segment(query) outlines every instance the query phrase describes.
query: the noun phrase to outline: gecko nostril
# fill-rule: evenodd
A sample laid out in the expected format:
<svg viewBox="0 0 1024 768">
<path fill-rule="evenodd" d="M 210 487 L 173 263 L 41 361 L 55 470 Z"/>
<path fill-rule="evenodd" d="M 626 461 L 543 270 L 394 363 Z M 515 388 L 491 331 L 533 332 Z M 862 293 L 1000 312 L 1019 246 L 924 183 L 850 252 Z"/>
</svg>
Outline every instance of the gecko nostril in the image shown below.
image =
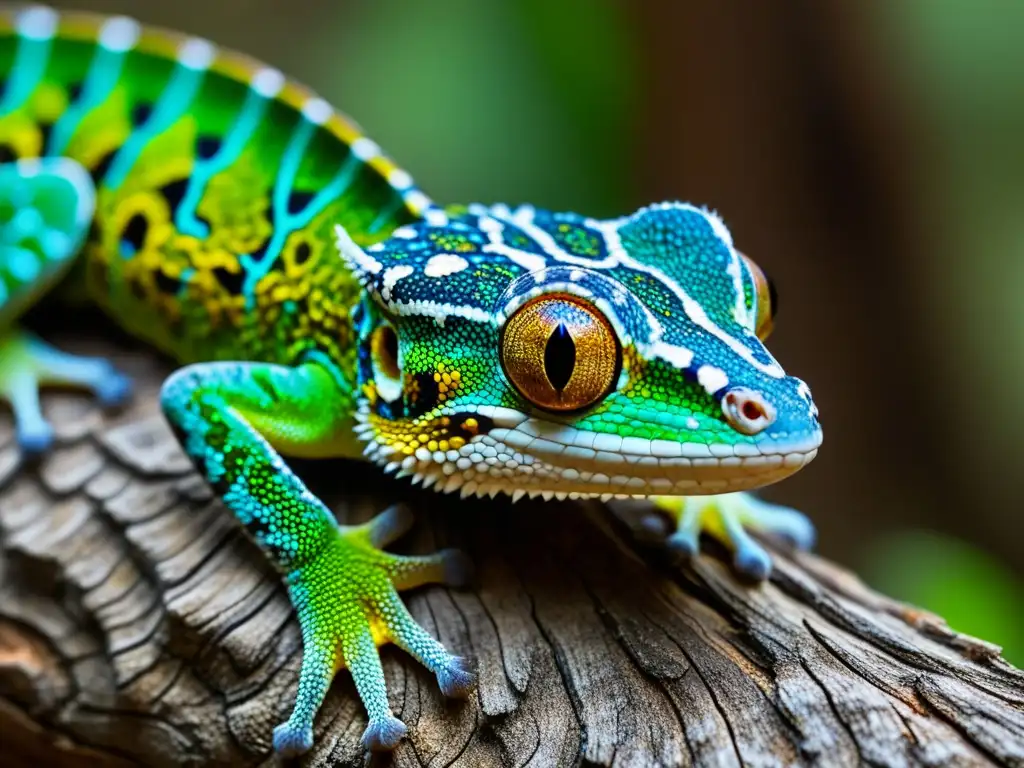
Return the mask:
<svg viewBox="0 0 1024 768">
<path fill-rule="evenodd" d="M 765 414 L 761 404 L 748 399 L 742 406 L 742 413 L 748 420 L 753 421 L 762 418 Z"/>
<path fill-rule="evenodd" d="M 731 426 L 739 432 L 749 435 L 756 435 L 768 427 L 775 421 L 776 415 L 775 409 L 760 393 L 744 388 L 737 388 L 729 391 L 723 398 L 722 403 L 723 414 Z"/>
</svg>

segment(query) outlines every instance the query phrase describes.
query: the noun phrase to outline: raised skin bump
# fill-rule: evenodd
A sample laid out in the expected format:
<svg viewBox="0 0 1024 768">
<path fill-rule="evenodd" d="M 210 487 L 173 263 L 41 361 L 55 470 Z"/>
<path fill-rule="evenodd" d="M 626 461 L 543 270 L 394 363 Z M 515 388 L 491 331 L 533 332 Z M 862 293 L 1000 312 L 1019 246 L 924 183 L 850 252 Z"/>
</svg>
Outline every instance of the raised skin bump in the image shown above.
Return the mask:
<svg viewBox="0 0 1024 768">
<path fill-rule="evenodd" d="M 376 646 L 393 641 L 433 672 L 444 695 L 465 696 L 473 684 L 467 667 L 413 621 L 396 593 L 428 583 L 465 584 L 472 569 L 457 552 L 403 558 L 380 550 L 411 522 L 400 510 L 390 510 L 366 526 L 342 527 L 287 467 L 281 456 L 367 456 L 390 472 L 448 493 L 564 498 L 675 495 L 677 529 L 669 545 L 693 553 L 705 531 L 733 547 L 737 569 L 766 578 L 771 560 L 744 529 L 761 527 L 809 544 L 813 531 L 804 517 L 740 496 L 713 496 L 775 483 L 812 460 L 822 437 L 807 385 L 788 376 L 763 345 L 774 315 L 774 295 L 758 265 L 735 250 L 730 233 L 718 216 L 685 203 L 664 203 L 612 220 L 506 205 L 439 208 L 342 115 L 274 70 L 194 38 L 142 28 L 130 21 L 36 9 L 0 12 L 0 156 L 14 162 L 0 167 L 0 220 L 13 222 L 0 246 L 0 396 L 14 404 L 23 448 L 43 450 L 51 438 L 38 408 L 38 385 L 55 382 L 83 385 L 109 401 L 127 394 L 127 382 L 102 362 L 73 360 L 20 333 L 13 324 L 82 255 L 66 284 L 101 307 L 128 331 L 187 365 L 164 386 L 163 404 L 189 455 L 284 575 L 305 641 L 298 691 L 291 717 L 273 732 L 275 749 L 290 756 L 311 748 L 315 715 L 337 669 L 349 668 L 370 719 L 362 741 L 368 749 L 392 749 L 407 731 L 389 707 Z M 503 370 L 500 341 L 509 319 L 530 306 L 562 307 L 553 320 L 507 337 L 521 347 L 503 363 L 532 369 Z M 40 217 L 40 205 L 2 192 L 29 187 L 51 177 L 67 198 Z M 45 233 L 38 248 L 54 255 L 52 271 L 18 248 L 28 231 Z"/>
</svg>

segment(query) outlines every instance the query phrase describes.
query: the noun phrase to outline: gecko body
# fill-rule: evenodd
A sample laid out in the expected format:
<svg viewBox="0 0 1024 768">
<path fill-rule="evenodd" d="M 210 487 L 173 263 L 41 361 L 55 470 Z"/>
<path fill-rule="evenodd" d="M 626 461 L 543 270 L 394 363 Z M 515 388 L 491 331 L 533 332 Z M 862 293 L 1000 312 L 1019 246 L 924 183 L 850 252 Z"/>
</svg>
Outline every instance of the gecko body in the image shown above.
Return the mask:
<svg viewBox="0 0 1024 768">
<path fill-rule="evenodd" d="M 434 672 L 445 695 L 468 695 L 474 681 L 466 666 L 412 620 L 397 591 L 464 579 L 465 561 L 457 552 L 402 557 L 382 551 L 410 522 L 393 510 L 362 526 L 342 526 L 287 466 L 283 456 L 369 458 L 390 472 L 448 493 L 569 498 L 651 496 L 677 523 L 668 543 L 683 554 L 696 554 L 701 531 L 717 536 L 732 549 L 738 569 L 764 579 L 771 561 L 744 527 L 776 531 L 807 547 L 814 533 L 805 517 L 742 492 L 784 479 L 812 459 L 822 439 L 815 406 L 805 383 L 788 375 L 764 347 L 774 316 L 773 288 L 759 267 L 735 248 L 731 234 L 717 215 L 692 205 L 665 202 L 610 221 L 523 205 L 437 206 L 357 127 L 323 100 L 273 69 L 194 37 L 146 28 L 127 18 L 69 14 L 28 6 L 0 13 L 0 399 L 10 403 L 24 452 L 44 452 L 53 438 L 39 405 L 39 389 L 48 384 L 82 386 L 109 403 L 128 396 L 129 382 L 105 361 L 67 356 L 19 327 L 20 315 L 50 292 L 97 304 L 123 328 L 182 364 L 162 388 L 163 411 L 198 469 L 282 574 L 303 631 L 303 659 L 294 709 L 272 738 L 280 754 L 297 754 L 311 748 L 315 714 L 337 669 L 350 670 L 369 719 L 362 741 L 369 749 L 391 749 L 407 731 L 389 708 L 376 646 L 393 641 Z"/>
</svg>

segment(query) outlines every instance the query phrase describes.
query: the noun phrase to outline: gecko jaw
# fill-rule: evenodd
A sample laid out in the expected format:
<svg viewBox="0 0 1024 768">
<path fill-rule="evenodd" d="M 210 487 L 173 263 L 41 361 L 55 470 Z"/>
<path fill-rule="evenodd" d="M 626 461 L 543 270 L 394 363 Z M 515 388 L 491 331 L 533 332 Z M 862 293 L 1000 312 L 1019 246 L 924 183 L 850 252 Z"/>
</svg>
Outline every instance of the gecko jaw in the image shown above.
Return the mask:
<svg viewBox="0 0 1024 768">
<path fill-rule="evenodd" d="M 702 444 L 595 436 L 569 427 L 547 431 L 543 437 L 524 433 L 520 428 L 505 426 L 493 428 L 455 449 L 432 451 L 425 447 L 401 450 L 382 442 L 365 416 L 356 429 L 367 443 L 364 454 L 389 471 L 445 493 L 459 491 L 462 496 L 494 496 L 502 492 L 513 497 L 582 498 L 646 497 L 653 495 L 704 495 L 749 490 L 771 484 L 799 470 L 814 458 L 821 441 L 820 431 L 791 439 L 781 435 L 760 447 L 746 443 L 710 446 Z M 480 409 L 498 424 L 509 424 L 509 409 Z M 519 413 L 520 427 L 529 419 Z M 567 445 L 558 441 L 558 437 L 573 441 Z M 590 442 L 591 447 L 582 446 L 579 441 Z"/>
</svg>

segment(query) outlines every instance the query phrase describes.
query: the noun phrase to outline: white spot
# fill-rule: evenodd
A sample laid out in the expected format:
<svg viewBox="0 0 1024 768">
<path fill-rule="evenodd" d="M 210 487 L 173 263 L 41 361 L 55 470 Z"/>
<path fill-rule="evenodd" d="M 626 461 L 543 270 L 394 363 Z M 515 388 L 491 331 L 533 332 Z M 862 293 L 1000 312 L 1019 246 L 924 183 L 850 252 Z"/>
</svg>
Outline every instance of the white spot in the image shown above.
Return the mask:
<svg viewBox="0 0 1024 768">
<path fill-rule="evenodd" d="M 195 70 L 202 70 L 208 68 L 215 58 L 215 47 L 205 39 L 193 37 L 188 39 L 183 43 L 178 52 L 178 62 L 184 67 Z"/>
<path fill-rule="evenodd" d="M 17 31 L 23 37 L 36 40 L 46 40 L 53 37 L 57 29 L 59 17 L 55 11 L 46 7 L 39 6 L 26 9 L 17 16 Z"/>
<path fill-rule="evenodd" d="M 516 249 L 499 242 L 493 242 L 483 245 L 483 251 L 498 254 L 507 258 L 515 264 L 523 268 L 526 272 L 531 273 L 544 268 L 547 263 L 543 256 Z"/>
<path fill-rule="evenodd" d="M 460 272 L 469 266 L 469 262 L 461 256 L 450 254 L 438 254 L 429 259 L 424 268 L 424 274 L 429 277 L 434 278 L 439 278 Z"/>
<path fill-rule="evenodd" d="M 447 215 L 442 209 L 433 207 L 423 211 L 424 217 L 429 225 L 437 227 L 446 226 L 449 220 Z"/>
<path fill-rule="evenodd" d="M 251 82 L 252 89 L 259 95 L 265 98 L 273 98 L 281 91 L 285 83 L 284 75 L 278 70 L 271 68 L 262 68 L 253 75 Z"/>
<path fill-rule="evenodd" d="M 124 52 L 132 49 L 137 42 L 140 32 L 140 25 L 133 19 L 122 16 L 115 16 L 105 21 L 101 27 L 99 35 L 99 44 L 106 49 L 113 52 Z"/>
<path fill-rule="evenodd" d="M 414 239 L 417 234 L 415 228 L 408 226 L 404 226 L 397 229 L 392 233 L 392 237 L 404 239 Z"/>
<path fill-rule="evenodd" d="M 688 368 L 692 362 L 694 356 L 691 350 L 660 341 L 650 345 L 647 351 L 648 356 L 660 358 L 674 367 L 680 369 Z"/>
<path fill-rule="evenodd" d="M 381 155 L 381 150 L 378 144 L 372 140 L 366 137 L 360 137 L 351 144 L 351 152 L 361 161 L 366 162 Z"/>
<path fill-rule="evenodd" d="M 310 122 L 317 125 L 322 125 L 329 119 L 333 112 L 332 108 L 327 102 L 320 98 L 315 97 L 306 101 L 302 108 L 302 115 Z"/>
<path fill-rule="evenodd" d="M 417 189 L 406 190 L 402 197 L 407 205 L 413 212 L 420 213 L 434 206 L 432 200 L 425 194 Z"/>
<path fill-rule="evenodd" d="M 410 175 L 405 171 L 396 167 L 390 171 L 388 175 L 388 183 L 394 188 L 398 190 L 403 190 L 413 186 L 413 181 Z"/>
<path fill-rule="evenodd" d="M 706 390 L 711 395 L 729 384 L 728 375 L 721 369 L 710 365 L 702 365 L 697 371 L 697 380 Z"/>
<path fill-rule="evenodd" d="M 397 282 L 402 279 L 412 274 L 416 270 L 410 265 L 405 264 L 387 268 L 383 274 L 381 292 L 382 298 L 386 301 L 391 301 L 391 292 Z"/>
<path fill-rule="evenodd" d="M 699 421 L 693 417 L 689 417 L 686 423 L 686 427 L 692 431 L 699 429 L 700 425 Z"/>
<path fill-rule="evenodd" d="M 582 270 L 576 269 L 572 269 L 569 273 L 569 280 L 573 282 L 579 282 L 585 277 L 586 273 Z"/>
</svg>

